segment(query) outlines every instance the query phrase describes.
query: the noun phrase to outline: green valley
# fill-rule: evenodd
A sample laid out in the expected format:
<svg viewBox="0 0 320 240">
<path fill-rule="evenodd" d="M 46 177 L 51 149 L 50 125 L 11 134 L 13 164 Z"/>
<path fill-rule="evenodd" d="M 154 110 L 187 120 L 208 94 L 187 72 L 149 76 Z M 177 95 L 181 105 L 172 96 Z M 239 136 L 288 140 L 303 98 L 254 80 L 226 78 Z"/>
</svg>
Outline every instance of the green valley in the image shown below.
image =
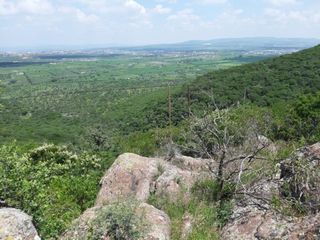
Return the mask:
<svg viewBox="0 0 320 240">
<path fill-rule="evenodd" d="M 138 191 L 141 183 L 148 180 L 148 197 L 143 204 L 149 204 L 164 212 L 172 220 L 170 238 L 180 240 L 185 219 L 193 219 L 194 226 L 187 239 L 218 239 L 231 217 L 237 202 L 252 196 L 245 192 L 261 180 L 269 179 L 278 174 L 277 168 L 296 149 L 320 141 L 320 45 L 300 51 L 293 50 L 277 53 L 260 47 L 238 50 L 197 49 L 190 51 L 194 43 L 183 43 L 181 49 L 174 51 L 166 45 L 116 50 L 107 53 L 102 50 L 75 52 L 30 53 L 1 55 L 0 63 L 0 205 L 21 209 L 33 217 L 34 224 L 43 239 L 102 239 L 107 224 L 114 239 L 139 239 L 140 233 L 134 226 L 141 220 L 134 217 L 136 200 L 127 199 L 124 203 L 107 205 L 93 222 L 97 226 L 91 226 L 84 238 L 67 237 L 82 231 L 80 222 L 72 222 L 93 205 L 99 209 L 99 199 L 106 196 L 97 192 L 116 186 L 117 181 L 127 183 L 127 179 L 113 179 L 113 176 L 131 176 L 134 182 L 128 188 L 132 191 Z M 288 176 L 280 187 L 281 193 L 268 200 L 267 206 L 284 215 L 307 218 L 319 210 L 318 201 L 311 190 L 307 193 L 287 171 L 295 167 L 299 179 L 304 179 L 304 170 L 308 175 L 312 189 L 317 189 L 318 174 L 316 169 L 295 161 L 292 165 L 285 165 Z M 205 176 L 177 194 L 174 187 L 184 183 L 183 174 L 194 176 L 194 171 L 199 171 Z M 112 165 L 117 156 L 126 152 L 132 152 L 147 157 L 161 157 L 147 159 L 126 153 L 116 160 L 120 173 Z M 157 195 L 159 189 L 165 185 L 169 194 Z M 171 202 L 170 194 L 180 197 Z M 304 152 L 318 154 L 307 147 Z M 118 191 L 111 188 L 108 197 Z M 136 177 L 137 171 L 143 175 L 141 179 Z M 124 238 L 118 237 L 118 229 L 123 234 Z M 143 173 L 154 169 L 156 173 Z M 187 200 L 182 195 L 189 194 Z M 100 180 L 107 168 L 104 178 Z"/>
</svg>

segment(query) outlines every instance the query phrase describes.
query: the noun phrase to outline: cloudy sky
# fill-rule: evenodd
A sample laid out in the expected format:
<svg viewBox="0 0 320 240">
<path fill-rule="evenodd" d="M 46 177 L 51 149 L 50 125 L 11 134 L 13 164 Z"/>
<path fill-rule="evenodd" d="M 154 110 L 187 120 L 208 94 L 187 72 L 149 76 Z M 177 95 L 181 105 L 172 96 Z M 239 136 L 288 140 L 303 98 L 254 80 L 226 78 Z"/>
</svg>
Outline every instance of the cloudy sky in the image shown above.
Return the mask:
<svg viewBox="0 0 320 240">
<path fill-rule="evenodd" d="M 307 37 L 320 38 L 320 0 L 315 0 L 0 0 L 0 47 L 25 46 L 74 45 L 109 44 L 132 45 L 158 43 L 176 42 L 194 39 L 207 39 L 233 37 L 271 36 L 278 37 Z"/>
</svg>

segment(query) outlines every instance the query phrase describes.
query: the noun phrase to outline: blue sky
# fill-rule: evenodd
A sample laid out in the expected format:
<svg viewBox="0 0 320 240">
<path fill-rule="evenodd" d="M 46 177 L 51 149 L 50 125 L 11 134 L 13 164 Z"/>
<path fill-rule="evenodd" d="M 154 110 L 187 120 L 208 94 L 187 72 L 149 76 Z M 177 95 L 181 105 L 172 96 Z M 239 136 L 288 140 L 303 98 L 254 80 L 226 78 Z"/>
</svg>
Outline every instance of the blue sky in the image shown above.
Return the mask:
<svg viewBox="0 0 320 240">
<path fill-rule="evenodd" d="M 262 36 L 320 38 L 320 0 L 314 0 L 184 0 L 0 0 L 0 47 L 65 45 L 118 44 L 134 45 L 143 44 L 176 42 L 188 40 L 236 37 L 249 37 Z"/>
</svg>

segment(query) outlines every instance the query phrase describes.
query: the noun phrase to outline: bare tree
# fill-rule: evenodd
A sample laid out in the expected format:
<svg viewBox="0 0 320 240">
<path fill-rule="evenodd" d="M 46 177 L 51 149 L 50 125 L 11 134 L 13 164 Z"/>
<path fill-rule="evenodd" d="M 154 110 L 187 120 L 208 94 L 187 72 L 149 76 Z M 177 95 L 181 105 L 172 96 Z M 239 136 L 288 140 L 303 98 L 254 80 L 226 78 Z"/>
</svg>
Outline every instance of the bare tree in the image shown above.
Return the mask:
<svg viewBox="0 0 320 240">
<path fill-rule="evenodd" d="M 267 142 L 261 140 L 261 138 L 256 130 L 255 124 L 251 123 L 244 124 L 233 120 L 231 115 L 228 109 L 222 110 L 218 109 L 202 118 L 192 116 L 188 133 L 186 135 L 188 145 L 182 147 L 187 151 L 191 151 L 199 157 L 210 159 L 208 166 L 210 170 L 217 182 L 218 190 L 218 194 L 217 199 L 220 200 L 222 199 L 223 190 L 226 182 L 234 184 L 237 189 L 243 186 L 241 183 L 242 174 L 248 170 L 250 165 L 254 159 L 265 159 L 260 156 L 261 151 L 267 147 Z"/>
</svg>

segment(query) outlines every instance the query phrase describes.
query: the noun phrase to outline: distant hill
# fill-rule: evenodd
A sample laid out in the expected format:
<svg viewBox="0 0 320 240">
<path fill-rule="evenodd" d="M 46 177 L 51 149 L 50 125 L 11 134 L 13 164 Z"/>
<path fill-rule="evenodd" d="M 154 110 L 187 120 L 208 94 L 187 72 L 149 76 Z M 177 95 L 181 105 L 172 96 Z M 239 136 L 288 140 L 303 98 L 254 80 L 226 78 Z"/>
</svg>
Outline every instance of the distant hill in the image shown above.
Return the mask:
<svg viewBox="0 0 320 240">
<path fill-rule="evenodd" d="M 295 49 L 299 50 L 312 47 L 320 43 L 320 39 L 296 38 L 275 38 L 259 37 L 257 38 L 232 38 L 218 39 L 202 41 L 189 41 L 180 43 L 170 44 L 149 45 L 145 46 L 131 47 L 126 49 L 143 50 L 171 50 L 175 51 L 180 50 L 180 51 L 193 50 L 242 50 L 249 51 L 247 50 L 252 50 L 283 49 Z"/>
<path fill-rule="evenodd" d="M 84 54 L 86 55 L 95 54 L 101 55 L 106 54 L 125 54 L 132 51 L 173 51 L 171 52 L 180 51 L 246 51 L 269 50 L 288 50 L 288 52 L 297 51 L 315 46 L 320 43 L 320 39 L 310 38 L 285 38 L 263 37 L 251 37 L 249 38 L 226 38 L 207 40 L 194 40 L 182 42 L 166 44 L 154 44 L 133 46 L 117 44 L 76 45 L 37 46 L 33 47 L 23 46 L 25 47 L 0 47 L 0 53 L 12 53 L 17 54 L 22 53 L 45 54 Z"/>
</svg>

